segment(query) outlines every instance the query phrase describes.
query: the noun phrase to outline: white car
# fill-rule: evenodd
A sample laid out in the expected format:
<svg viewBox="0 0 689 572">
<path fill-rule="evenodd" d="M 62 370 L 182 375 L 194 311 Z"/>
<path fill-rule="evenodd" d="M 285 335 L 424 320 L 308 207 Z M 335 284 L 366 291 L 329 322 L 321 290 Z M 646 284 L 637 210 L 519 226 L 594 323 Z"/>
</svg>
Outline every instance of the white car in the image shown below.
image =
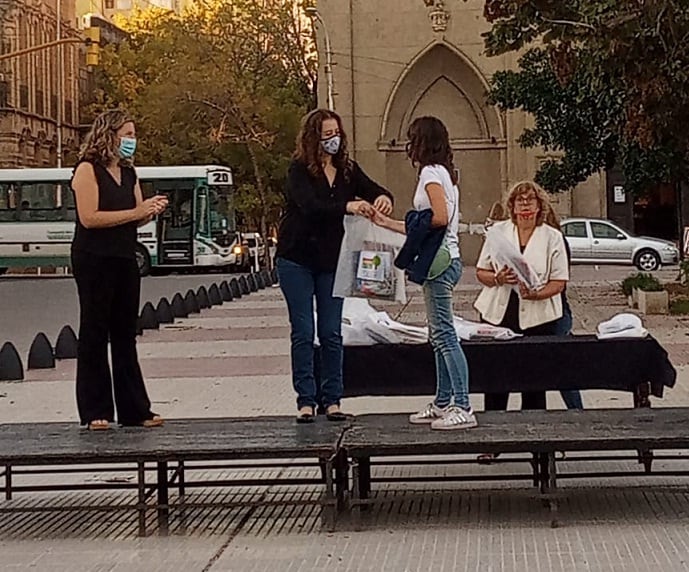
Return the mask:
<svg viewBox="0 0 689 572">
<path fill-rule="evenodd" d="M 261 234 L 257 232 L 242 232 L 242 238 L 248 247 L 252 266 L 255 264 L 256 257 L 258 257 L 259 266 L 265 264 L 266 254 L 266 244 Z"/>
<path fill-rule="evenodd" d="M 615 264 L 632 264 L 642 271 L 647 272 L 656 270 L 662 265 L 670 265 L 677 264 L 679 260 L 679 251 L 676 245 L 670 241 L 648 237 L 637 237 L 623 230 L 609 220 L 582 218 L 569 218 L 561 222 L 563 232 L 571 250 L 571 262 L 576 263 Z"/>
</svg>

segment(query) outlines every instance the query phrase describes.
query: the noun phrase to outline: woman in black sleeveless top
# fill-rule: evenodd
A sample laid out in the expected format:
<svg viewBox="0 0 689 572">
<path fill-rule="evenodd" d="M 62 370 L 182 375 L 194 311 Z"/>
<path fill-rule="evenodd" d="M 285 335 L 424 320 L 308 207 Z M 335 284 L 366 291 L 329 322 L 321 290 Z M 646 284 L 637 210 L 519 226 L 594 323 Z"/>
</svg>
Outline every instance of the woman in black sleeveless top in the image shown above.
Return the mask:
<svg viewBox="0 0 689 572">
<path fill-rule="evenodd" d="M 75 235 L 72 245 L 72 267 L 77 285 L 80 307 L 80 319 L 77 364 L 77 402 L 81 423 L 92 430 L 108 429 L 115 418 L 115 407 L 119 424 L 149 427 L 161 425 L 163 420 L 152 412 L 136 353 L 136 324 L 139 306 L 140 278 L 135 256 L 138 226 L 146 223 L 166 208 L 168 199 L 159 196 L 144 200 L 131 159 L 137 146 L 134 123 L 123 110 L 110 110 L 97 117 L 85 140 L 71 184 L 76 200 L 77 219 Z M 112 377 L 108 360 L 108 340 L 111 346 Z"/>
</svg>

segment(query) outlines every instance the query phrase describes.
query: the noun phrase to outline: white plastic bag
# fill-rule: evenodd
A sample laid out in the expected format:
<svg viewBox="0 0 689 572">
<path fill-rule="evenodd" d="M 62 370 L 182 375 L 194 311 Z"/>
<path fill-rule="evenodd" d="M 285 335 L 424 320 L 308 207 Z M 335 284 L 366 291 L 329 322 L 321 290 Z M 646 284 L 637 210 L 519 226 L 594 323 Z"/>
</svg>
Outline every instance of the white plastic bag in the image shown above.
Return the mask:
<svg viewBox="0 0 689 572">
<path fill-rule="evenodd" d="M 598 339 L 603 340 L 607 339 L 628 338 L 644 338 L 648 336 L 648 332 L 643 326 L 642 320 L 638 316 L 628 313 L 622 313 L 616 315 L 611 319 L 598 324 L 596 334 Z"/>
<path fill-rule="evenodd" d="M 344 222 L 345 233 L 340 252 L 333 290 L 333 296 L 342 298 L 357 297 L 391 300 L 406 304 L 406 292 L 404 272 L 394 266 L 393 262 L 404 242 L 404 235 L 377 226 L 367 219 L 357 216 L 346 216 Z"/>
<path fill-rule="evenodd" d="M 460 340 L 478 340 L 482 339 L 503 340 L 509 340 L 519 337 L 523 335 L 516 333 L 510 329 L 485 323 L 473 322 L 462 318 L 458 316 L 454 316 L 454 325 L 457 335 Z"/>
<path fill-rule="evenodd" d="M 528 288 L 533 291 L 537 290 L 544 286 L 542 281 L 537 274 L 516 247 L 499 229 L 492 227 L 486 233 L 486 246 L 489 250 L 492 259 L 499 268 L 506 266 L 516 274 L 518 280 L 524 284 Z M 514 287 L 517 291 L 519 287 Z"/>
</svg>

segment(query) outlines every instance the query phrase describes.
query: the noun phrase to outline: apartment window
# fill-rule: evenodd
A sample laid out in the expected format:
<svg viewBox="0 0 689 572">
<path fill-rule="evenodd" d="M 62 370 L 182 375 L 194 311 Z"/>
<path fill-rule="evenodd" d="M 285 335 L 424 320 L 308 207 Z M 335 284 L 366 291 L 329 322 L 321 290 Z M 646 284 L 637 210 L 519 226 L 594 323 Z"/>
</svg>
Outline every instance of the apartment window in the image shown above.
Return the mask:
<svg viewBox="0 0 689 572">
<path fill-rule="evenodd" d="M 0 108 L 9 107 L 9 85 L 7 81 L 0 81 Z"/>
<path fill-rule="evenodd" d="M 24 85 L 20 85 L 19 89 L 20 109 L 28 110 L 29 104 L 29 93 L 28 86 Z"/>
<path fill-rule="evenodd" d="M 56 120 L 57 120 L 58 112 L 58 103 L 57 96 L 52 94 L 51 98 L 50 109 L 51 113 L 51 117 Z"/>
<path fill-rule="evenodd" d="M 115 8 L 115 1 L 113 0 L 105 0 L 105 9 L 111 10 Z"/>
<path fill-rule="evenodd" d="M 66 100 L 65 105 L 65 115 L 64 119 L 65 123 L 72 124 L 74 123 L 73 112 L 73 105 L 71 100 Z"/>
<path fill-rule="evenodd" d="M 37 115 L 44 115 L 44 92 L 41 90 L 37 90 L 36 93 L 35 109 Z"/>
</svg>

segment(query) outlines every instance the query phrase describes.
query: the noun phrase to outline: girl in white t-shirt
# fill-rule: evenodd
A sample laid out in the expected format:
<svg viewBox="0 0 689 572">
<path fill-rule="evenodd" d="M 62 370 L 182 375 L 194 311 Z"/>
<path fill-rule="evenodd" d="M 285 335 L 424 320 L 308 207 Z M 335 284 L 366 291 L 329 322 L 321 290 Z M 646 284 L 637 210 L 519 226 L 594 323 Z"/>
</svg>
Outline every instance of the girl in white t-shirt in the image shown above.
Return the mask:
<svg viewBox="0 0 689 572">
<path fill-rule="evenodd" d="M 408 130 L 408 142 L 407 152 L 412 164 L 418 169 L 419 177 L 413 201 L 415 211 L 432 210 L 431 229 L 445 227 L 445 235 L 423 286 L 429 329 L 429 338 L 434 351 L 436 370 L 437 387 L 435 399 L 422 410 L 409 416 L 412 424 L 430 424 L 432 429 L 449 430 L 476 427 L 477 421 L 469 403 L 468 390 L 468 366 L 454 327 L 452 303 L 452 291 L 461 278 L 462 270 L 458 240 L 459 206 L 458 175 L 453 162 L 453 156 L 446 127 L 440 120 L 434 117 L 422 117 L 413 121 Z M 405 223 L 378 213 L 372 218 L 376 224 L 406 234 Z"/>
</svg>

